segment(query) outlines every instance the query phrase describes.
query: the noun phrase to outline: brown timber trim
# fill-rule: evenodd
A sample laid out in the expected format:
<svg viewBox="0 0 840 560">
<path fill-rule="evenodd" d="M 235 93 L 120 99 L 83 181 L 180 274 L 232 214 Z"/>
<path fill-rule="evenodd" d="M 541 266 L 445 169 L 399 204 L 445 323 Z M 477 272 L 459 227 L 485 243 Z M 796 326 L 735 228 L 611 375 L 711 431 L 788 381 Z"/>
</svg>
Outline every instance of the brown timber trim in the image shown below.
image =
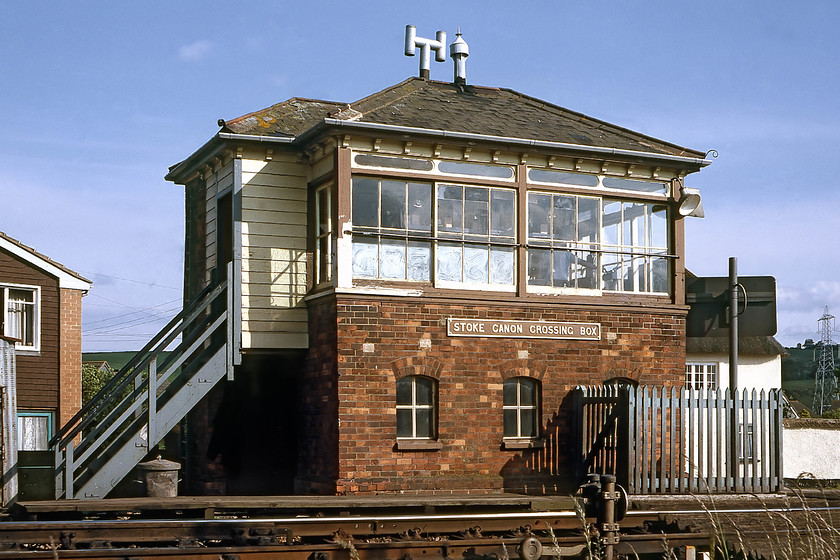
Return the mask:
<svg viewBox="0 0 840 560">
<path fill-rule="evenodd" d="M 338 146 L 335 151 L 335 166 L 334 170 L 336 182 L 336 218 L 335 226 L 336 230 L 335 234 L 337 238 L 344 238 L 344 224 L 351 222 L 351 184 L 352 180 L 351 161 L 352 152 L 351 148 Z"/>
<path fill-rule="evenodd" d="M 517 297 L 521 298 L 527 296 L 527 249 L 525 245 L 522 241 L 527 239 L 527 165 L 523 163 L 517 164 L 517 194 L 516 219 L 517 239 L 521 242 L 517 249 L 517 284 L 516 282 Z"/>
<path fill-rule="evenodd" d="M 685 218 L 679 217 L 673 221 L 674 249 L 674 253 L 678 256 L 674 261 L 674 273 L 673 277 L 674 281 L 673 291 L 674 305 L 686 305 L 685 286 Z M 676 209 L 672 210 L 677 213 Z"/>
<path fill-rule="evenodd" d="M 528 191 L 554 192 L 568 194 L 575 194 L 587 196 L 596 196 L 600 198 L 638 200 L 665 203 L 668 199 L 662 195 L 651 194 L 633 191 L 615 191 L 563 185 L 552 185 L 531 183 L 527 182 L 527 164 L 519 164 L 516 171 L 517 176 L 515 181 L 502 181 L 477 177 L 452 176 L 428 173 L 418 173 L 400 170 L 371 169 L 354 167 L 351 171 L 353 175 L 367 176 L 377 178 L 412 180 L 423 182 L 437 182 L 517 189 L 525 184 Z"/>
</svg>

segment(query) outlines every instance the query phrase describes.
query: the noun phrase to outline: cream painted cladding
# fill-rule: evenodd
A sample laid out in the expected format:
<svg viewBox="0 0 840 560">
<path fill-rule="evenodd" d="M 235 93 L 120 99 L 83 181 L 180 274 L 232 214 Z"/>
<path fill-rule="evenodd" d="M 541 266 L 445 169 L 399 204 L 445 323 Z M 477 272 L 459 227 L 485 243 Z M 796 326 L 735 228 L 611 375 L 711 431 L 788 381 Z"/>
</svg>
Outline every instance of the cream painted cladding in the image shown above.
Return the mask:
<svg viewBox="0 0 840 560">
<path fill-rule="evenodd" d="M 308 344 L 308 316 L 303 300 L 306 292 L 307 240 L 307 183 L 310 165 L 294 153 L 271 153 L 243 150 L 237 158 L 227 160 L 203 175 L 206 187 L 206 277 L 208 281 L 217 264 L 217 232 L 219 225 L 219 200 L 229 194 L 233 195 L 232 208 L 233 236 L 237 230 L 236 221 L 241 217 L 241 345 L 242 349 L 275 349 L 306 348 Z M 234 243 L 234 264 L 240 253 Z M 241 184 L 241 198 L 234 192 Z M 241 175 L 239 182 L 236 175 L 239 171 Z"/>
<path fill-rule="evenodd" d="M 242 179 L 242 263 L 242 349 L 308 348 L 308 313 L 303 301 L 307 288 L 307 185 L 310 165 L 294 153 L 267 153 L 263 150 L 258 157 L 248 153 L 241 159 Z"/>
</svg>

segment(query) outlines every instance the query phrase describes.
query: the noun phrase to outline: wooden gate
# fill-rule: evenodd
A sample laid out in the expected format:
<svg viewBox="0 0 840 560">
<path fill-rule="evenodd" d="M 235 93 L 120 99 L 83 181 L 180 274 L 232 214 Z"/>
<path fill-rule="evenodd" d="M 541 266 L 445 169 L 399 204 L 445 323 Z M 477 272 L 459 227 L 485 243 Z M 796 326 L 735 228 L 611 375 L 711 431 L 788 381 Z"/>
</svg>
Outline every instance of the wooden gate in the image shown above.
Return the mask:
<svg viewBox="0 0 840 560">
<path fill-rule="evenodd" d="M 614 474 L 631 494 L 776 492 L 782 488 L 782 406 L 780 390 L 733 392 L 729 390 L 687 390 L 680 387 L 665 388 L 661 387 L 593 386 L 576 388 L 574 395 L 576 410 L 576 474 L 581 482 L 587 473 Z"/>
</svg>

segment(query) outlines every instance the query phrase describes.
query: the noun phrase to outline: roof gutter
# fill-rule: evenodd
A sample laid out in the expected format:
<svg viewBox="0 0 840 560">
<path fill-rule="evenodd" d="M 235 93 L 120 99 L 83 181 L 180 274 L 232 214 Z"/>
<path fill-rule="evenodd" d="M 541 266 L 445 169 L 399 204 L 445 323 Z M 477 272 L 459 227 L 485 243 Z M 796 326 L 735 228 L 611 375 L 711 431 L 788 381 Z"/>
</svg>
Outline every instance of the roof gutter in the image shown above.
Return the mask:
<svg viewBox="0 0 840 560">
<path fill-rule="evenodd" d="M 705 167 L 713 162 L 707 159 L 615 148 L 607 148 L 594 146 L 511 137 L 507 137 L 463 132 L 395 125 L 342 120 L 333 118 L 324 118 L 325 125 L 354 129 L 373 130 L 409 134 L 422 134 L 460 140 L 468 140 L 510 144 L 540 148 L 558 149 L 607 155 L 653 159 L 686 165 Z"/>
<path fill-rule="evenodd" d="M 165 180 L 176 182 L 179 176 L 183 176 L 186 172 L 191 171 L 195 164 L 190 164 L 197 159 L 203 161 L 202 155 L 215 149 L 217 144 L 221 141 L 241 141 L 260 142 L 276 144 L 289 144 L 295 141 L 296 137 L 282 137 L 218 132 L 206 142 L 197 150 L 183 161 L 171 167 L 169 172 L 164 176 Z"/>
</svg>

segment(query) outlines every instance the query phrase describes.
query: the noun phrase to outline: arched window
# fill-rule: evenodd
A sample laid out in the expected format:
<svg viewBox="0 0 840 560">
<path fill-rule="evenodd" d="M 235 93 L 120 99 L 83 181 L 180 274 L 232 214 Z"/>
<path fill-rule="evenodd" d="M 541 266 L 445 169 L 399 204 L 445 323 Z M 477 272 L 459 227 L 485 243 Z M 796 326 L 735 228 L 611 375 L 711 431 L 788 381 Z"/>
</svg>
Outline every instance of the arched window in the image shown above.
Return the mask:
<svg viewBox="0 0 840 560">
<path fill-rule="evenodd" d="M 503 387 L 504 438 L 537 438 L 539 434 L 539 421 L 540 417 L 539 398 L 539 386 L 538 381 L 525 377 L 514 377 L 505 381 Z"/>
<path fill-rule="evenodd" d="M 436 435 L 436 380 L 427 377 L 413 375 L 397 379 L 396 392 L 397 433 L 397 438 L 434 439 Z"/>
</svg>

